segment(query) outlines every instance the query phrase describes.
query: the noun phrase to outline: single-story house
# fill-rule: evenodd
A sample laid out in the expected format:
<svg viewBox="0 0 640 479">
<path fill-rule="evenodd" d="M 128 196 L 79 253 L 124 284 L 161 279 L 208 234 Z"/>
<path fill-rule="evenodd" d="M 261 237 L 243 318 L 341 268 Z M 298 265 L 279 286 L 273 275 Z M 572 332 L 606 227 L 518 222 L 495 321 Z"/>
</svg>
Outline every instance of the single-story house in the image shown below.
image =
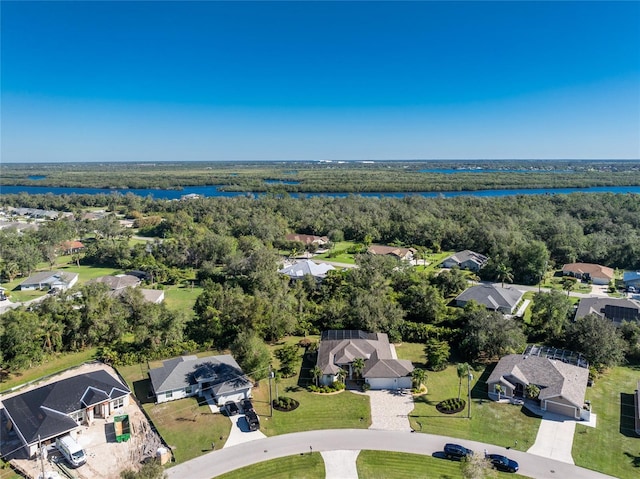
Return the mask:
<svg viewBox="0 0 640 479">
<path fill-rule="evenodd" d="M 78 253 L 83 250 L 85 246 L 82 242 L 75 240 L 71 241 L 65 241 L 59 245 L 58 244 L 58 249 L 62 254 L 67 255 Z"/>
<path fill-rule="evenodd" d="M 389 255 L 397 258 L 401 260 L 409 261 L 413 259 L 417 251 L 413 248 L 409 248 L 381 245 L 373 244 L 369 246 L 367 251 L 372 254 L 377 255 Z"/>
<path fill-rule="evenodd" d="M 302 242 L 306 246 L 313 244 L 320 246 L 326 245 L 329 241 L 329 238 L 326 236 L 320 236 L 303 234 L 291 233 L 293 234 L 288 234 L 284 237 L 288 241 Z"/>
<path fill-rule="evenodd" d="M 625 271 L 623 274 L 623 281 L 625 288 L 633 287 L 640 291 L 640 271 Z"/>
<path fill-rule="evenodd" d="M 478 271 L 488 263 L 488 257 L 470 250 L 465 250 L 456 253 L 453 255 L 447 258 L 442 262 L 442 266 L 446 268 L 451 268 L 455 267 L 472 271 Z"/>
<path fill-rule="evenodd" d="M 640 321 L 640 302 L 635 300 L 619 298 L 599 297 L 581 298 L 574 318 L 577 320 L 589 314 L 595 314 L 603 318 L 609 319 L 617 325 L 620 325 L 623 321 L 632 322 L 636 322 Z"/>
<path fill-rule="evenodd" d="M 301 279 L 308 275 L 311 276 L 317 280 L 321 280 L 325 278 L 328 272 L 335 269 L 333 266 L 325 263 L 315 263 L 311 260 L 305 259 L 278 270 L 279 273 L 286 275 L 293 279 Z"/>
<path fill-rule="evenodd" d="M 581 280 L 590 281 L 594 284 L 599 285 L 607 285 L 614 277 L 614 271 L 612 268 L 590 263 L 571 263 L 569 264 L 565 264 L 562 269 L 562 274 L 565 276 L 572 276 Z"/>
<path fill-rule="evenodd" d="M 65 290 L 71 288 L 77 283 L 79 275 L 76 273 L 57 271 L 49 271 L 47 272 L 40 272 L 32 275 L 23 281 L 19 285 L 20 290 L 55 289 Z"/>
<path fill-rule="evenodd" d="M 503 288 L 497 285 L 491 284 L 480 284 L 469 288 L 456 297 L 456 305 L 463 308 L 470 300 L 485 306 L 488 309 L 501 312 L 504 314 L 512 314 L 517 305 L 523 297 L 524 292 L 512 287 L 507 287 Z"/>
<path fill-rule="evenodd" d="M 358 358 L 364 359 L 364 368 L 362 372 L 362 376 L 372 389 L 388 389 L 411 388 L 412 384 L 411 374 L 414 368 L 410 361 L 397 359 L 394 348 L 389 342 L 387 334 L 383 333 L 370 333 L 357 330 L 327 330 L 322 333 L 317 356 L 317 366 L 323 371 L 319 382 L 325 386 L 337 381 L 340 368 L 347 371 L 347 379 L 355 379 L 353 365 L 353 361 Z"/>
<path fill-rule="evenodd" d="M 112 276 L 109 275 L 96 278 L 91 282 L 106 284 L 110 290 L 111 297 L 119 297 L 128 287 L 137 288 L 141 283 L 140 275 L 136 274 L 128 273 Z M 165 294 L 163 290 L 146 289 L 140 288 L 140 291 L 147 302 L 158 304 L 165 300 Z"/>
<path fill-rule="evenodd" d="M 184 356 L 163 361 L 163 366 L 148 371 L 157 404 L 191 396 L 212 397 L 218 405 L 223 405 L 228 401 L 238 401 L 251 397 L 252 384 L 235 360 L 231 355 L 220 355 L 201 358 L 194 356 Z"/>
<path fill-rule="evenodd" d="M 497 401 L 498 395 L 497 385 L 501 385 L 500 398 L 525 398 L 527 385 L 533 384 L 539 388 L 540 392 L 538 398 L 542 410 L 578 419 L 589 416 L 585 407 L 585 397 L 589 373 L 587 368 L 569 364 L 557 359 L 525 354 L 513 354 L 502 357 L 487 380 L 489 397 Z"/>
<path fill-rule="evenodd" d="M 637 388 L 635 391 L 634 396 L 635 416 L 634 414 L 635 430 L 636 434 L 640 436 L 640 380 L 637 384 Z"/>
<path fill-rule="evenodd" d="M 104 370 L 98 370 L 53 382 L 35 389 L 3 399 L 3 412 L 6 416 L 10 425 L 24 445 L 30 458 L 37 452 L 39 438 L 46 444 L 67 433 L 74 434 L 81 424 L 91 425 L 96 418 L 105 419 L 120 412 L 129 405 L 130 390 L 124 383 Z"/>
</svg>

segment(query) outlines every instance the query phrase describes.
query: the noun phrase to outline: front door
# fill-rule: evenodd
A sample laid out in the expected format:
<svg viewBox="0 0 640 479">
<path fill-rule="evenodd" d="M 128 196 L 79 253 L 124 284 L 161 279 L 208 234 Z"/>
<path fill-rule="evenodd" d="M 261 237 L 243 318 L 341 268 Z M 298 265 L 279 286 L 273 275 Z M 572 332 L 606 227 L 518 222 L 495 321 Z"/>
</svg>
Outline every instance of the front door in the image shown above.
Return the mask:
<svg viewBox="0 0 640 479">
<path fill-rule="evenodd" d="M 516 382 L 514 394 L 517 397 L 524 397 L 524 386 L 521 384 Z"/>
</svg>

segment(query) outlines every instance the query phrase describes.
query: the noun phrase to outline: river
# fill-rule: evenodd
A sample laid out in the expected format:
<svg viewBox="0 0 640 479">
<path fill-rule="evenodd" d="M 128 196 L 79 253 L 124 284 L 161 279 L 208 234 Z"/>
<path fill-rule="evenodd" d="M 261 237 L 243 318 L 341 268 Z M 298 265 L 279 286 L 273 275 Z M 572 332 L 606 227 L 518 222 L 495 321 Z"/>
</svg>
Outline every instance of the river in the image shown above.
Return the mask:
<svg viewBox="0 0 640 479">
<path fill-rule="evenodd" d="M 152 196 L 156 199 L 179 199 L 186 195 L 194 194 L 205 197 L 232 197 L 252 195 L 260 196 L 265 193 L 232 192 L 220 191 L 217 186 L 212 185 L 208 186 L 187 186 L 180 190 L 144 189 L 111 189 L 68 187 L 27 186 L 0 186 L 0 194 L 16 194 L 24 192 L 30 194 L 46 194 L 50 193 L 55 195 L 74 194 L 110 194 L 116 192 L 123 194 L 130 193 L 143 197 Z M 467 196 L 492 197 L 526 195 L 585 193 L 613 193 L 624 194 L 629 193 L 640 194 L 640 186 L 609 186 L 605 187 L 563 188 L 515 189 L 496 189 L 472 191 L 416 192 L 379 192 L 355 193 L 364 197 L 390 197 L 399 198 L 412 195 L 427 197 L 446 197 Z M 313 196 L 346 197 L 353 193 L 337 192 L 326 192 L 324 193 L 291 193 L 290 196 L 295 198 Z"/>
</svg>

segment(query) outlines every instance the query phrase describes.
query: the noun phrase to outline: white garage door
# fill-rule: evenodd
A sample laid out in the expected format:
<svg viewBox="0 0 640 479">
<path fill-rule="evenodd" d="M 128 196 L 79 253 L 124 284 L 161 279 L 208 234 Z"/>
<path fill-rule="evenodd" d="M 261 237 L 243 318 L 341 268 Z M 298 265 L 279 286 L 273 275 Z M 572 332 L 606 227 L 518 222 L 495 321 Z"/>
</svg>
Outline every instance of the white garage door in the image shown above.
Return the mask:
<svg viewBox="0 0 640 479">
<path fill-rule="evenodd" d="M 221 395 L 217 397 L 217 401 L 218 405 L 222 405 L 230 401 L 237 402 L 241 401 L 241 400 L 246 398 L 246 391 L 242 391 L 244 392 L 236 393 L 230 393 L 226 395 Z"/>
<path fill-rule="evenodd" d="M 367 381 L 370 385 L 372 389 L 378 390 L 383 389 L 388 389 L 411 388 L 412 385 L 410 377 L 404 377 L 402 378 L 368 378 Z"/>
<path fill-rule="evenodd" d="M 547 401 L 546 403 L 547 411 L 553 413 L 571 417 L 575 418 L 576 409 L 575 407 L 559 403 Z"/>
</svg>

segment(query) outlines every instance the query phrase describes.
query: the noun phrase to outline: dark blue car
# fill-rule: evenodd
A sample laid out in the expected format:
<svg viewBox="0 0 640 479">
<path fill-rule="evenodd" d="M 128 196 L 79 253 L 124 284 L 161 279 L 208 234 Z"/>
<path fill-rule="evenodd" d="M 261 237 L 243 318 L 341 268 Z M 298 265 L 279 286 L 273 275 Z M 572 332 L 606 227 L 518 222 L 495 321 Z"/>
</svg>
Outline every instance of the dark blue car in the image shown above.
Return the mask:
<svg viewBox="0 0 640 479">
<path fill-rule="evenodd" d="M 473 451 L 462 446 L 457 444 L 447 443 L 444 448 L 445 455 L 448 459 L 455 460 L 461 460 L 467 457 L 473 455 Z"/>
<path fill-rule="evenodd" d="M 500 471 L 507 472 L 515 473 L 520 468 L 517 462 L 510 459 L 505 456 L 497 454 L 490 454 L 486 456 L 491 462 L 494 468 Z"/>
</svg>

